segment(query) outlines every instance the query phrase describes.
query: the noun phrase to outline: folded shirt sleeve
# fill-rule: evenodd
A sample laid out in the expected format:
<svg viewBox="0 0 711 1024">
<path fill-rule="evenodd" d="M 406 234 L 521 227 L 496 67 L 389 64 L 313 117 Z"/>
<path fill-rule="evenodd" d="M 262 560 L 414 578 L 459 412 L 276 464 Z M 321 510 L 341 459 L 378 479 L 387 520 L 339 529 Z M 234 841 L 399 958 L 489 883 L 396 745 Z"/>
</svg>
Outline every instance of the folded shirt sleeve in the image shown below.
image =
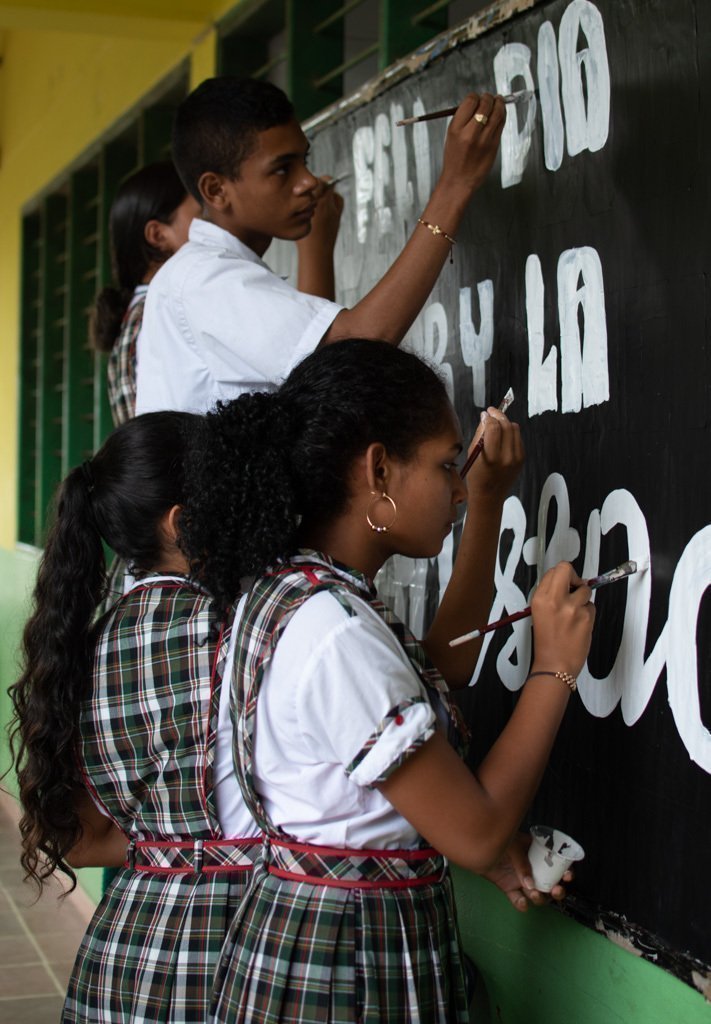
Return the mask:
<svg viewBox="0 0 711 1024">
<path fill-rule="evenodd" d="M 202 267 L 204 279 L 197 273 L 184 279 L 181 298 L 188 336 L 196 340 L 209 371 L 218 383 L 228 387 L 235 379 L 252 388 L 262 385 L 278 383 L 285 378 L 294 366 L 314 350 L 342 308 L 338 303 L 300 292 L 264 267 L 226 255 Z"/>
<path fill-rule="evenodd" d="M 339 763 L 352 782 L 359 786 L 372 786 L 385 780 L 415 751 L 432 736 L 436 728 L 436 718 L 423 685 L 398 641 L 387 625 L 366 605 L 351 616 L 329 595 L 319 595 L 306 603 L 294 618 L 293 626 L 298 627 L 298 617 L 306 612 L 307 628 L 320 627 L 319 641 L 311 649 L 298 680 L 294 695 L 297 717 L 304 743 L 323 755 L 323 759 Z M 317 615 L 317 600 L 322 613 Z"/>
</svg>

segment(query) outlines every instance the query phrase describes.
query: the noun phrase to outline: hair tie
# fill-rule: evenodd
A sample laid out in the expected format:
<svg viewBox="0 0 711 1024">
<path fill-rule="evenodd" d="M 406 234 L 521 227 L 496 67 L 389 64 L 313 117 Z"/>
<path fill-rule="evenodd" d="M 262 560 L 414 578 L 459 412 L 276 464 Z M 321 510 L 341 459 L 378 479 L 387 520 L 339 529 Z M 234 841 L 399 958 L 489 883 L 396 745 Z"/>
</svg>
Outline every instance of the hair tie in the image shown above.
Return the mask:
<svg viewBox="0 0 711 1024">
<path fill-rule="evenodd" d="M 91 460 L 85 460 L 81 465 L 81 471 L 88 493 L 90 493 L 94 490 L 95 484 L 93 470 Z"/>
</svg>

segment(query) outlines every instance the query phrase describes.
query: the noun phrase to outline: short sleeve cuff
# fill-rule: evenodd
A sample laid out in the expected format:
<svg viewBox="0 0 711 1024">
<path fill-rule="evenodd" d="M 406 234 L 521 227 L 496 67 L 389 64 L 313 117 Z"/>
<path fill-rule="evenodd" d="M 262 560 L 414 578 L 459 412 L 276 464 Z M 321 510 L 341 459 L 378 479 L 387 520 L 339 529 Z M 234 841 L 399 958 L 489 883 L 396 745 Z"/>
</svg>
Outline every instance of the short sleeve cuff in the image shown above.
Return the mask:
<svg viewBox="0 0 711 1024">
<path fill-rule="evenodd" d="M 345 308 L 329 300 L 309 296 L 310 303 L 316 310 L 313 318 L 302 333 L 296 344 L 291 351 L 290 357 L 282 373 L 278 375 L 278 382 L 286 378 L 293 368 L 316 349 L 338 315 Z"/>
<path fill-rule="evenodd" d="M 356 785 L 371 787 L 386 780 L 407 758 L 432 737 L 436 729 L 436 716 L 429 702 L 425 697 L 413 697 L 397 705 L 390 710 L 353 759 L 346 767 L 346 774 Z"/>
</svg>

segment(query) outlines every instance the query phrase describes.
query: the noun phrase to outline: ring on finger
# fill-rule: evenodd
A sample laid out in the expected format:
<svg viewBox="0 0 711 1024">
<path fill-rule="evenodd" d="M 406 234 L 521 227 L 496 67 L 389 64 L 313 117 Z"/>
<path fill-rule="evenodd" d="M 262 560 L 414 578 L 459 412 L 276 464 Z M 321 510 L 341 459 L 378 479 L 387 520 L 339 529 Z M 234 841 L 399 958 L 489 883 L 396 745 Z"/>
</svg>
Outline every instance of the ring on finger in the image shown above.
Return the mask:
<svg viewBox="0 0 711 1024">
<path fill-rule="evenodd" d="M 474 120 L 481 124 L 483 127 L 487 124 L 489 119 L 488 115 L 477 112 L 474 115 Z"/>
</svg>

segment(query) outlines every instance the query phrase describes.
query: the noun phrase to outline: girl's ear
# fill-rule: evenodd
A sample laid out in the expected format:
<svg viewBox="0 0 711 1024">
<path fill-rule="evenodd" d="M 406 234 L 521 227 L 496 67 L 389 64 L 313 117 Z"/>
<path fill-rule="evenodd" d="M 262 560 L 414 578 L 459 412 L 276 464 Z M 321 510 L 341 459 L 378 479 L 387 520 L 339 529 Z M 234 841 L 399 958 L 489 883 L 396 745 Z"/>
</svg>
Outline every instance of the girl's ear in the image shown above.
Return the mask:
<svg viewBox="0 0 711 1024">
<path fill-rule="evenodd" d="M 172 254 L 172 250 L 166 232 L 166 225 L 156 219 L 152 219 L 147 222 L 144 228 L 144 236 L 147 242 L 152 248 L 168 255 Z"/>
<path fill-rule="evenodd" d="M 182 506 L 174 504 L 166 514 L 164 520 L 164 528 L 168 539 L 172 544 L 177 545 L 180 534 L 180 517 L 182 510 Z"/>
<path fill-rule="evenodd" d="M 372 492 L 381 492 L 386 491 L 390 473 L 390 462 L 384 444 L 377 442 L 370 445 L 366 451 L 364 461 L 368 489 Z"/>
<path fill-rule="evenodd" d="M 198 181 L 198 189 L 204 203 L 209 207 L 219 211 L 223 211 L 228 201 L 223 186 L 223 176 L 214 172 L 204 172 L 200 177 Z"/>
</svg>

